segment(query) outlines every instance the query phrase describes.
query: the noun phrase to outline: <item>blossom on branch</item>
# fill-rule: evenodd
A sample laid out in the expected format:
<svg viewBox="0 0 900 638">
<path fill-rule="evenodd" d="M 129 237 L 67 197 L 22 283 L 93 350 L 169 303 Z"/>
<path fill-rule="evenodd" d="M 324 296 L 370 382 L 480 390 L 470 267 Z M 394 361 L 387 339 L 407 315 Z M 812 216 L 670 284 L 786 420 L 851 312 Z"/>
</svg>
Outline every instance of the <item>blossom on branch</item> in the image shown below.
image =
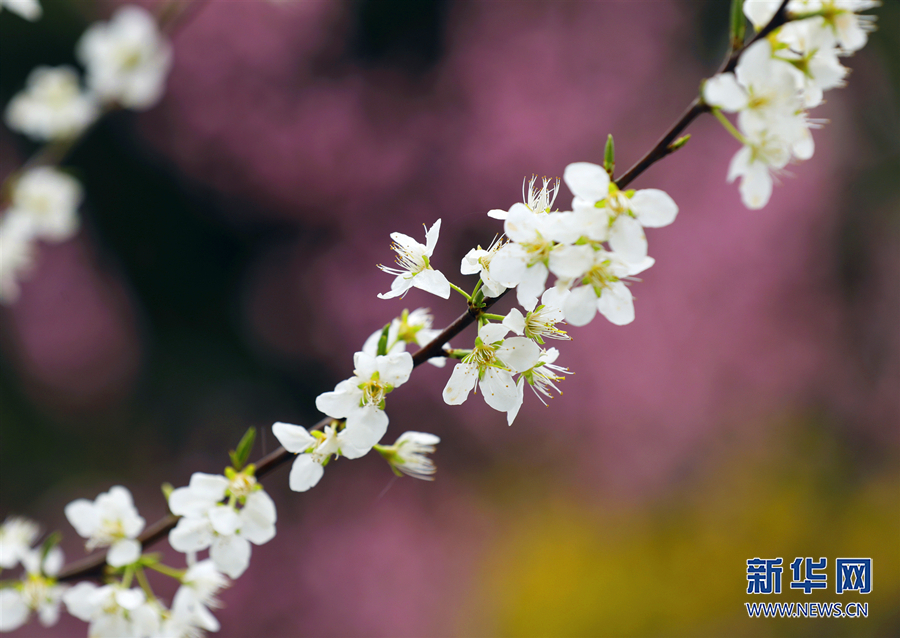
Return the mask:
<svg viewBox="0 0 900 638">
<path fill-rule="evenodd" d="M 442 332 L 433 328 L 433 318 L 428 308 L 419 308 L 411 312 L 405 308 L 399 317 L 393 319 L 389 326 L 385 347 L 385 354 L 405 352 L 407 344 L 415 344 L 419 347 L 424 347 Z M 377 356 L 379 344 L 382 337 L 383 329 L 373 332 L 365 341 L 361 351 L 371 356 Z M 447 359 L 443 356 L 431 357 L 428 362 L 436 367 L 444 367 Z M 449 348 L 449 344 L 444 344 L 445 349 Z"/>
<path fill-rule="evenodd" d="M 172 63 L 171 46 L 158 29 L 156 21 L 148 11 L 135 5 L 127 5 L 119 8 L 109 22 L 93 24 L 83 35 L 76 47 L 77 56 L 87 69 L 87 81 L 89 88 L 97 94 L 101 100 L 132 109 L 145 110 L 155 105 L 163 95 L 165 82 Z"/>
<path fill-rule="evenodd" d="M 430 481 L 434 479 L 436 468 L 433 462 L 427 455 L 435 452 L 436 446 L 441 440 L 434 434 L 410 431 L 401 435 L 392 446 L 376 446 L 376 449 L 389 464 L 397 475 L 405 474 L 414 478 Z"/>
<path fill-rule="evenodd" d="M 671 224 L 677 215 L 678 207 L 669 195 L 658 189 L 646 189 L 635 191 L 621 191 L 610 179 L 603 167 L 586 162 L 577 162 L 567 166 L 564 173 L 564 180 L 574 195 L 573 210 L 587 221 L 586 227 L 596 231 L 584 233 L 593 241 L 608 241 L 611 248 L 623 258 L 635 262 L 640 262 L 646 257 L 648 248 L 643 228 L 656 228 Z"/>
<path fill-rule="evenodd" d="M 53 547 L 45 552 L 43 548 L 32 549 L 28 546 L 20 553 L 20 559 L 25 569 L 22 580 L 0 590 L 0 631 L 4 632 L 13 631 L 27 622 L 31 612 L 37 612 L 40 623 L 44 626 L 52 626 L 58 621 L 60 603 L 63 595 L 68 586 L 58 584 L 55 577 L 59 573 L 64 561 L 63 554 L 59 547 Z"/>
<path fill-rule="evenodd" d="M 50 166 L 40 166 L 24 172 L 14 183 L 11 195 L 11 207 L 5 212 L 8 217 L 22 217 L 32 237 L 54 241 L 65 241 L 76 233 L 80 223 L 77 214 L 77 210 L 83 198 L 83 188 L 77 180 L 66 173 Z"/>
<path fill-rule="evenodd" d="M 171 512 L 182 517 L 169 534 L 169 542 L 175 550 L 187 553 L 200 551 L 207 548 L 216 569 L 233 578 L 240 576 L 248 568 L 251 552 L 251 543 L 262 546 L 274 537 L 277 517 L 275 505 L 252 474 L 252 466 L 248 466 L 243 472 L 235 472 L 229 467 L 228 476 L 193 473 L 188 486 L 175 489 L 168 498 Z"/>
<path fill-rule="evenodd" d="M 32 71 L 27 80 L 25 89 L 12 98 L 5 111 L 5 120 L 10 129 L 20 132 L 38 141 L 70 138 L 79 134 L 96 119 L 99 111 L 94 97 L 82 90 L 76 70 L 68 66 L 53 67 L 39 66 Z"/>
<path fill-rule="evenodd" d="M 577 326 L 584 326 L 591 322 L 598 311 L 616 325 L 625 325 L 634 321 L 635 315 L 632 295 L 625 283 L 624 279 L 642 272 L 653 265 L 654 259 L 648 256 L 641 263 L 630 263 L 616 253 L 603 250 L 598 250 L 594 252 L 592 265 L 572 283 L 577 285 L 565 298 L 563 309 L 567 323 Z"/>
<path fill-rule="evenodd" d="M 455 367 L 443 391 L 444 401 L 450 405 L 458 405 L 465 402 L 470 392 L 478 386 L 487 404 L 494 409 L 503 412 L 512 412 L 512 418 L 507 418 L 510 424 L 522 402 L 522 395 L 517 389 L 513 374 L 528 370 L 537 363 L 540 355 L 540 348 L 532 340 L 522 337 L 504 338 L 510 329 L 504 325 L 487 323 L 479 329 L 474 348 Z"/>
<path fill-rule="evenodd" d="M 141 543 L 135 539 L 145 527 L 145 520 L 137 513 L 130 491 L 123 486 L 114 486 L 107 492 L 102 493 L 92 502 L 86 499 L 78 499 L 65 506 L 65 516 L 79 535 L 88 539 L 86 547 L 89 551 L 99 547 L 110 547 L 107 556 L 107 563 L 113 567 L 120 567 L 136 562 L 141 555 Z"/>
<path fill-rule="evenodd" d="M 292 491 L 304 492 L 318 484 L 324 473 L 324 468 L 333 457 L 344 456 L 351 459 L 358 458 L 366 454 L 372 446 L 357 448 L 354 433 L 345 428 L 339 430 L 339 424 L 327 425 L 322 432 L 315 431 L 311 433 L 301 426 L 278 422 L 273 425 L 273 433 L 281 444 L 287 451 L 298 455 L 293 464 L 289 478 L 289 485 Z"/>
<path fill-rule="evenodd" d="M 426 233 L 426 245 L 421 244 L 403 233 L 395 232 L 390 235 L 393 241 L 392 248 L 397 254 L 396 262 L 400 268 L 377 265 L 381 270 L 395 276 L 389 292 L 376 295 L 381 299 L 390 299 L 396 297 L 403 297 L 413 286 L 446 299 L 450 297 L 450 283 L 441 272 L 430 267 L 430 260 L 439 237 L 441 221 L 439 218 Z"/>
<path fill-rule="evenodd" d="M 413 369 L 412 357 L 407 351 L 380 356 L 373 356 L 364 352 L 357 352 L 354 356 L 354 376 L 337 384 L 334 391 L 321 394 L 316 398 L 316 407 L 320 412 L 337 419 L 346 419 L 346 428 L 342 432 L 342 440 L 354 456 L 344 453 L 349 458 L 356 458 L 365 454 L 383 437 L 388 425 L 388 417 L 385 411 L 385 396 L 407 381 Z"/>
<path fill-rule="evenodd" d="M 88 634 L 91 638 L 112 638 L 135 637 L 142 638 L 158 635 L 164 610 L 156 600 L 148 600 L 144 591 L 140 589 L 129 589 L 119 584 L 109 584 L 102 586 L 87 582 L 82 582 L 65 591 L 62 598 L 69 613 L 79 619 L 89 623 Z"/>
</svg>

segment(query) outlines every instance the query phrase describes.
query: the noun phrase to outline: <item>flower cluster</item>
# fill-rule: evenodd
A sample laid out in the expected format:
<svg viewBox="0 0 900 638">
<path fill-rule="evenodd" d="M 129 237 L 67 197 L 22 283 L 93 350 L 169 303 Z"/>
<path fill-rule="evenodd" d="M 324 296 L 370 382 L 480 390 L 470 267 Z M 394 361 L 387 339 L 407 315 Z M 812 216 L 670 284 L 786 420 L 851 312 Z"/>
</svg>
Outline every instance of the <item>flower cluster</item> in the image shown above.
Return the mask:
<svg viewBox="0 0 900 638">
<path fill-rule="evenodd" d="M 102 113 L 116 107 L 146 109 L 159 102 L 171 64 L 171 46 L 160 33 L 155 20 L 145 9 L 135 6 L 120 7 L 108 23 L 96 23 L 86 31 L 76 46 L 77 56 L 86 69 L 86 88 L 82 87 L 78 72 L 71 66 L 38 67 L 29 75 L 24 89 L 10 100 L 5 111 L 5 121 L 9 128 L 37 141 L 70 144 L 98 119 Z M 0 303 L 10 303 L 18 297 L 20 281 L 34 263 L 36 241 L 56 242 L 68 240 L 79 229 L 77 210 L 83 198 L 83 187 L 74 177 L 54 167 L 40 165 L 13 176 L 9 184 L 8 202 L 0 220 Z M 34 0 L 2 0 L 2 4 L 30 19 L 40 17 L 40 5 Z"/>
<path fill-rule="evenodd" d="M 8 583 L 0 591 L 0 631 L 12 631 L 24 625 L 32 612 L 36 612 L 42 625 L 47 626 L 55 624 L 58 620 L 61 600 L 67 586 L 57 583 L 56 578 L 63 564 L 64 558 L 61 550 L 51 541 L 37 547 L 32 547 L 40 533 L 39 527 L 32 521 L 17 517 L 9 517 L 0 527 L 0 570 L 13 568 L 20 564 L 24 567 L 24 572 L 20 580 Z"/>
<path fill-rule="evenodd" d="M 546 342 L 572 339 L 560 325 L 585 326 L 599 313 L 614 325 L 627 325 L 636 319 L 631 284 L 653 264 L 645 229 L 671 225 L 680 210 L 671 197 L 660 189 L 624 190 L 627 178 L 613 181 L 614 153 L 611 135 L 602 165 L 579 161 L 565 167 L 562 180 L 573 196 L 568 210 L 554 209 L 562 181 L 536 177 L 523 181 L 522 202 L 486 213 L 504 225 L 487 248 L 473 247 L 460 262 L 460 274 L 479 276 L 470 294 L 451 282 L 432 262 L 441 229 L 440 218 L 426 231 L 424 245 L 399 231 L 391 234 L 398 267 L 378 266 L 395 278 L 381 299 L 403 298 L 413 287 L 446 299 L 454 289 L 466 298 L 468 313 L 459 319 L 478 324 L 471 348 L 450 348 L 427 309 L 406 310 L 373 333 L 353 357 L 353 374 L 316 398 L 316 408 L 328 417 L 310 429 L 278 421 L 271 428 L 282 447 L 275 455 L 296 454 L 289 477 L 290 489 L 303 493 L 321 482 L 327 464 L 340 457 L 356 460 L 375 448 L 394 473 L 432 481 L 437 470 L 431 458 L 441 438 L 429 433 L 408 430 L 391 445 L 380 444 L 388 429 L 387 395 L 408 381 L 416 361 L 443 367 L 448 359 L 457 360 L 442 392 L 448 405 L 462 405 L 475 390 L 512 425 L 523 404 L 526 383 L 542 403 L 560 393 L 558 385 L 571 371 L 556 363 L 561 352 Z M 104 583 L 60 584 L 63 557 L 54 534 L 35 547 L 41 530 L 26 519 L 10 518 L 0 527 L 0 570 L 23 566 L 21 578 L 0 583 L 0 632 L 18 629 L 34 611 L 45 626 L 56 622 L 62 602 L 72 615 L 89 623 L 89 636 L 151 638 L 200 636 L 220 628 L 211 610 L 219 605 L 216 594 L 248 569 L 253 545 L 264 545 L 276 535 L 277 507 L 258 481 L 256 466 L 247 463 L 256 433 L 252 427 L 231 454 L 231 465 L 221 474 L 194 473 L 186 487 L 163 486 L 173 518 L 168 527 L 146 526 L 126 488 L 116 485 L 92 501 L 80 498 L 66 505 L 65 515 L 90 551 L 105 547 Z M 729 181 L 741 177 L 740 192 L 747 207 L 762 208 L 770 198 L 774 175 L 792 160 L 809 159 L 814 150 L 807 110 L 822 103 L 824 91 L 841 86 L 847 73 L 839 59 L 862 48 L 873 19 L 857 14 L 878 4 L 875 0 L 790 0 L 785 23 L 741 52 L 733 73 L 718 74 L 703 84 L 702 100 L 743 145 L 730 164 Z M 68 144 L 110 108 L 147 109 L 160 99 L 171 61 L 171 48 L 146 10 L 126 5 L 108 22 L 90 27 L 79 42 L 76 55 L 86 68 L 86 89 L 72 67 L 37 68 L 5 110 L 8 126 L 37 140 Z M 74 178 L 56 168 L 38 165 L 15 176 L 8 193 L 9 205 L 0 222 L 0 302 L 16 298 L 20 276 L 32 265 L 35 241 L 64 241 L 77 231 L 82 188 Z M 185 569 L 167 566 L 141 545 L 167 528 L 171 548 L 185 554 Z M 783 4 L 777 0 L 746 0 L 743 11 L 759 30 Z M 177 580 L 180 585 L 169 606 L 152 591 L 148 570 Z M 32 20 L 41 14 L 36 0 L 0 0 L 1 4 Z M 502 315 L 487 312 L 494 301 L 514 289 L 518 305 Z M 466 324 L 454 323 L 445 334 L 457 334 Z M 411 344 L 423 349 L 415 358 L 406 350 Z M 721 112 L 737 113 L 737 128 Z"/>
<path fill-rule="evenodd" d="M 703 86 L 703 99 L 715 112 L 724 125 L 743 145 L 731 162 L 728 172 L 728 181 L 740 178 L 739 190 L 744 204 L 751 209 L 763 208 L 771 197 L 774 179 L 790 162 L 810 159 L 815 151 L 810 129 L 821 125 L 810 118 L 806 109 L 821 105 L 825 91 L 844 85 L 848 69 L 841 64 L 840 58 L 854 54 L 866 44 L 868 31 L 874 29 L 874 17 L 858 13 L 880 5 L 876 0 L 791 0 L 787 3 L 788 21 L 765 38 L 754 43 L 743 53 L 733 73 L 720 74 L 708 80 Z M 772 19 L 781 3 L 777 0 L 745 0 L 744 13 L 758 30 Z M 719 112 L 737 113 L 737 129 Z"/>
</svg>

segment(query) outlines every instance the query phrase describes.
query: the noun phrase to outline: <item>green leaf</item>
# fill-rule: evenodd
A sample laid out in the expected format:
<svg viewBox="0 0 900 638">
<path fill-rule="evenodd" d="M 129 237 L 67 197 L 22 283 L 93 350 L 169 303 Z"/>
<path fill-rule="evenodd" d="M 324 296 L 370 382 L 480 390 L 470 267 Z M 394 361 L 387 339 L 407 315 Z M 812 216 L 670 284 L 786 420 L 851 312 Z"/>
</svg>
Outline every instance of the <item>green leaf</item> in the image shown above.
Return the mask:
<svg viewBox="0 0 900 638">
<path fill-rule="evenodd" d="M 252 450 L 255 440 L 256 432 L 255 428 L 251 426 L 244 435 L 238 445 L 236 450 L 229 452 L 233 467 L 237 470 L 240 471 L 246 463 Z"/>
<path fill-rule="evenodd" d="M 387 354 L 387 349 L 388 335 L 391 324 L 389 323 L 384 326 L 378 342 L 377 351 L 377 356 L 383 356 Z"/>
<path fill-rule="evenodd" d="M 604 152 L 604 167 L 607 173 L 612 176 L 615 166 L 615 153 L 613 136 L 609 133 Z"/>
</svg>

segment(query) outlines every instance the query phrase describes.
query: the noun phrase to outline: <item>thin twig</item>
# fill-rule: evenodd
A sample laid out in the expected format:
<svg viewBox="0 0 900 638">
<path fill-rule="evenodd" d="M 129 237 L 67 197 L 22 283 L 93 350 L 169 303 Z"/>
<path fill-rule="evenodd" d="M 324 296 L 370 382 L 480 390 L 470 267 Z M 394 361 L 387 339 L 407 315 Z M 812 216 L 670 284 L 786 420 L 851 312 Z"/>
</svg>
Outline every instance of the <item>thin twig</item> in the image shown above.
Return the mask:
<svg viewBox="0 0 900 638">
<path fill-rule="evenodd" d="M 624 188 L 651 166 L 674 151 L 672 144 L 681 133 L 695 119 L 702 114 L 712 110 L 698 95 L 680 117 L 658 141 L 652 149 L 633 166 L 615 181 L 619 188 Z M 728 56 L 717 73 L 724 73 L 733 71 L 741 55 L 753 44 L 766 37 L 773 31 L 788 21 L 787 5 L 789 0 L 783 0 L 779 8 L 769 23 L 742 47 Z"/>
</svg>

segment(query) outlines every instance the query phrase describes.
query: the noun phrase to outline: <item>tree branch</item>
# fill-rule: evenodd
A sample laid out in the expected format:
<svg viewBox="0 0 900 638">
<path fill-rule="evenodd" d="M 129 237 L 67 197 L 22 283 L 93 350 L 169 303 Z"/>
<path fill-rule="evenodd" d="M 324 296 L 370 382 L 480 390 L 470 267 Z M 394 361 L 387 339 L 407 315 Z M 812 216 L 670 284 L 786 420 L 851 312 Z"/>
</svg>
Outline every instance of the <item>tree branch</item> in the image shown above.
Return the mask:
<svg viewBox="0 0 900 638">
<path fill-rule="evenodd" d="M 672 152 L 670 146 L 686 127 L 702 113 L 708 112 L 710 108 L 698 96 L 647 154 L 615 182 L 622 189 L 652 165 Z M 481 309 L 470 304 L 468 309 L 429 343 L 412 355 L 414 366 L 418 366 L 433 357 L 442 356 L 443 346 L 477 320 L 478 316 L 493 305 L 509 291 L 495 298 L 486 298 Z M 100 552 L 72 563 L 62 570 L 58 577 L 59 581 L 101 578 L 106 562 L 106 552 Z M 719 72 L 728 72 L 734 69 L 741 55 L 748 47 L 788 21 L 786 7 L 788 0 L 783 1 L 773 19 L 746 44 L 727 58 Z M 138 539 L 145 548 L 162 539 L 177 523 L 179 517 L 169 514 L 147 527 Z M 280 447 L 256 461 L 256 477 L 260 479 L 296 456 Z M 322 429 L 335 419 L 326 417 L 307 429 L 312 430 Z"/>
<path fill-rule="evenodd" d="M 659 140 L 651 150 L 633 166 L 615 181 L 616 185 L 623 189 L 652 165 L 674 151 L 671 145 L 676 139 L 698 116 L 711 110 L 698 95 L 691 103 L 681 116 Z M 783 0 L 776 13 L 767 25 L 762 29 L 748 42 L 739 49 L 731 53 L 722 64 L 717 74 L 729 72 L 734 70 L 741 56 L 751 45 L 764 38 L 788 21 L 787 5 L 789 0 Z"/>
</svg>

